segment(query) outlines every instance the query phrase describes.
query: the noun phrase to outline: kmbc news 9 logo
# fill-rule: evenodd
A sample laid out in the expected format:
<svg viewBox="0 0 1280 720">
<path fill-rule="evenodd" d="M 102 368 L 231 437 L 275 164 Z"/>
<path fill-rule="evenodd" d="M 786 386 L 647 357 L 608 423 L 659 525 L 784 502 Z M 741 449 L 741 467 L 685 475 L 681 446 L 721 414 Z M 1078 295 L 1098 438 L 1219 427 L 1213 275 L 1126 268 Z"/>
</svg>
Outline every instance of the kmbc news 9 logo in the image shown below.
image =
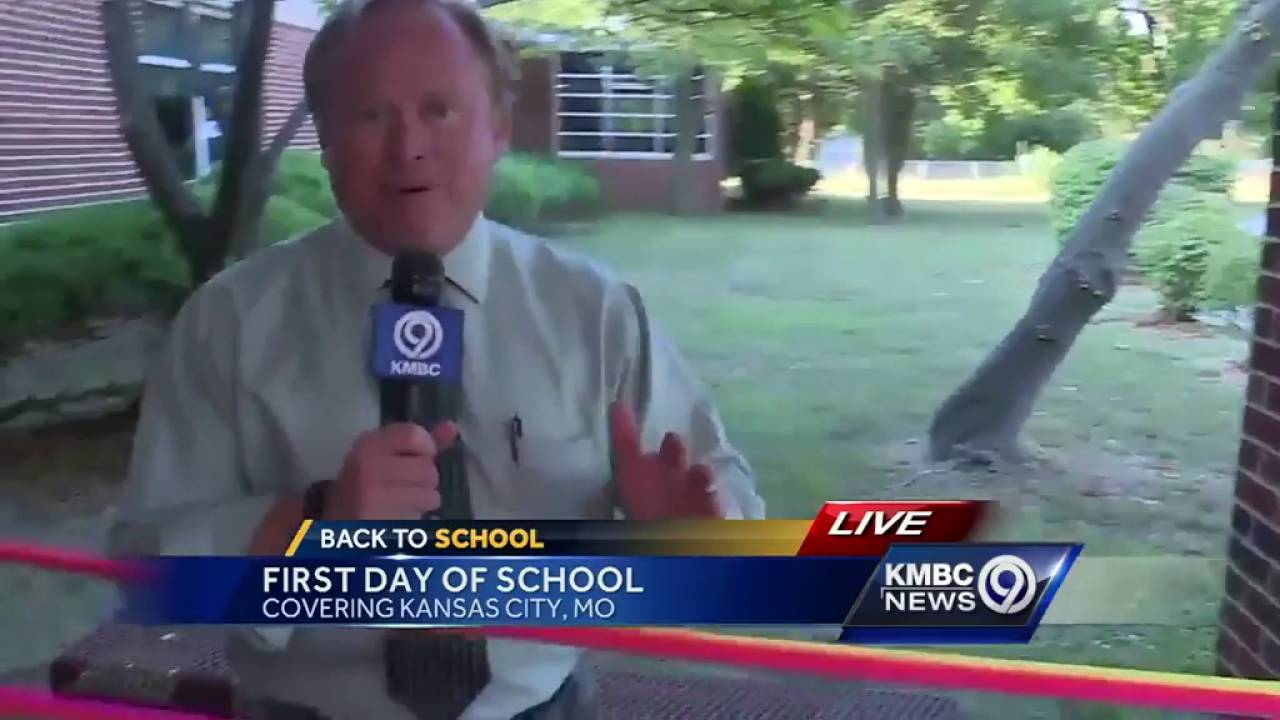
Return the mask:
<svg viewBox="0 0 1280 720">
<path fill-rule="evenodd" d="M 834 554 L 841 546 L 847 554 L 859 551 L 883 557 L 845 619 L 841 640 L 851 642 L 897 644 L 1019 643 L 1030 640 L 1083 546 L 1076 543 L 1003 543 L 967 541 L 981 525 L 989 504 L 963 501 L 906 501 L 878 503 L 828 503 L 815 521 L 804 543 L 816 554 Z"/>
</svg>

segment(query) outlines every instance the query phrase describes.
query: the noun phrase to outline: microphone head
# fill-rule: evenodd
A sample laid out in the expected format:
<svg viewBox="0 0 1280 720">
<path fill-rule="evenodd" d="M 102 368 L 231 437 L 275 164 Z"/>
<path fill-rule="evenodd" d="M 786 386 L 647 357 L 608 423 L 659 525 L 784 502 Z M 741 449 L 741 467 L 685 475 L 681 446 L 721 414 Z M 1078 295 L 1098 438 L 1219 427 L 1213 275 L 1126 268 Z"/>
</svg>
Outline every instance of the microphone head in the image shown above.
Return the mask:
<svg viewBox="0 0 1280 720">
<path fill-rule="evenodd" d="M 398 253 L 393 262 L 390 283 L 392 300 L 398 303 L 433 306 L 438 305 L 443 290 L 445 278 L 443 262 L 437 255 L 426 251 L 411 250 Z"/>
</svg>

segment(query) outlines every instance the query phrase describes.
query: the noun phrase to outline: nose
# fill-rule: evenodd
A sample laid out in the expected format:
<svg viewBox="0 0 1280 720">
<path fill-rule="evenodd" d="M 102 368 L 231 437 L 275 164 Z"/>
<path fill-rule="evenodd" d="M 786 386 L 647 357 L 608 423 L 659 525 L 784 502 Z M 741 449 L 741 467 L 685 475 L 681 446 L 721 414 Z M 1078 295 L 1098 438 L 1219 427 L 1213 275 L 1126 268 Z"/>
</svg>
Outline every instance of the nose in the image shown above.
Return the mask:
<svg viewBox="0 0 1280 720">
<path fill-rule="evenodd" d="M 388 149 L 390 154 L 395 161 L 401 163 L 419 162 L 425 160 L 428 155 L 433 138 L 429 129 L 417 118 L 415 113 L 406 113 L 402 112 L 396 114 L 396 120 L 389 138 Z"/>
</svg>

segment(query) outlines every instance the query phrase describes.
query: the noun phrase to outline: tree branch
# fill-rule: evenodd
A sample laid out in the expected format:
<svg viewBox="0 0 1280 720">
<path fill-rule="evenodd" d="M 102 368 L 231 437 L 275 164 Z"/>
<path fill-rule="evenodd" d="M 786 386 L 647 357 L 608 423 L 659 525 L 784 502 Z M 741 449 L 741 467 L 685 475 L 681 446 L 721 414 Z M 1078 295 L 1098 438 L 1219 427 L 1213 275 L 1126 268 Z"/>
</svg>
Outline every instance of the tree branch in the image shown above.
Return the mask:
<svg viewBox="0 0 1280 720">
<path fill-rule="evenodd" d="M 261 152 L 262 131 L 263 77 L 272 34 L 274 0 L 246 0 L 241 10 L 250 13 L 244 47 L 237 66 L 237 76 L 229 126 L 227 130 L 221 178 L 213 207 L 214 236 L 228 244 L 216 250 L 219 257 L 225 255 L 242 216 L 241 207 L 248 199 L 245 190 L 256 191 L 252 182 L 245 183 L 247 176 Z"/>
<path fill-rule="evenodd" d="M 244 258 L 259 245 L 260 236 L 256 231 L 271 195 L 279 159 L 309 115 L 305 101 L 299 101 L 273 137 L 267 149 L 255 157 L 242 181 L 245 201 L 241 203 L 230 240 L 229 254 L 235 258 Z"/>
<path fill-rule="evenodd" d="M 177 237 L 187 258 L 198 257 L 200 250 L 192 229 L 207 219 L 206 213 L 187 187 L 158 121 L 139 85 L 136 42 L 127 0 L 104 0 L 101 6 L 101 15 L 104 28 L 108 68 L 122 134 L 153 202 Z"/>
<path fill-rule="evenodd" d="M 285 149 L 286 149 L 309 115 L 309 111 L 304 101 L 299 101 L 294 107 L 274 136 L 264 155 L 264 165 L 269 173 L 273 173 L 275 165 Z"/>
</svg>

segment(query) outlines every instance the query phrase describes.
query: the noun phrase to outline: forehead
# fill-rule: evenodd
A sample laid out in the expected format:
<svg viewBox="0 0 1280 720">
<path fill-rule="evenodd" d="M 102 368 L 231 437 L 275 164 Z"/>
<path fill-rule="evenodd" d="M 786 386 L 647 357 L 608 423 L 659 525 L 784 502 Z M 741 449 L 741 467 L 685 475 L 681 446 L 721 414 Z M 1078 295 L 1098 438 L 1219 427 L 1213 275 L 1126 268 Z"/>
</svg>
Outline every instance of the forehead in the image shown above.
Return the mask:
<svg viewBox="0 0 1280 720">
<path fill-rule="evenodd" d="M 471 83 L 473 71 L 483 71 L 482 60 L 460 26 L 445 10 L 428 4 L 401 2 L 387 5 L 358 20 L 338 43 L 333 56 L 335 68 L 351 81 L 344 90 L 351 92 L 386 90 L 391 87 Z"/>
</svg>

